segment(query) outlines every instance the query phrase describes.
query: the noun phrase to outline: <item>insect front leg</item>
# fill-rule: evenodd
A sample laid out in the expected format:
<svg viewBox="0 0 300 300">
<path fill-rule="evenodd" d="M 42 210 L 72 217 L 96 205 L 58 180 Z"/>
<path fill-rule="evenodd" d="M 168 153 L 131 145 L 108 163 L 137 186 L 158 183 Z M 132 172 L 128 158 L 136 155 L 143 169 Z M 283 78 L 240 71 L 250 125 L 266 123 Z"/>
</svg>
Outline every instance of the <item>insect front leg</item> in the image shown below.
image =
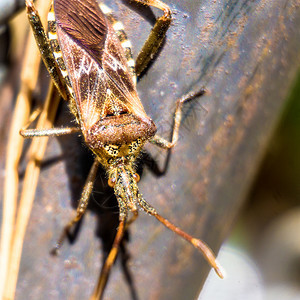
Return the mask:
<svg viewBox="0 0 300 300">
<path fill-rule="evenodd" d="M 90 171 L 84 187 L 83 190 L 79 203 L 77 207 L 76 215 L 65 227 L 55 247 L 51 252 L 52 254 L 56 255 L 59 249 L 68 235 L 70 231 L 70 230 L 73 226 L 75 224 L 81 219 L 85 212 L 88 205 L 88 202 L 92 191 L 96 176 L 99 164 L 98 160 L 96 158 L 90 170 Z"/>
<path fill-rule="evenodd" d="M 158 51 L 165 37 L 167 31 L 171 23 L 172 18 L 170 8 L 166 4 L 159 0 L 133 0 L 140 3 L 146 5 L 156 7 L 164 12 L 163 16 L 159 17 L 157 20 L 142 48 L 140 51 L 136 60 L 136 66 L 135 68 L 137 77 L 139 77 L 144 70 L 146 69 L 150 62 Z"/>
<path fill-rule="evenodd" d="M 56 64 L 52 51 L 49 41 L 47 37 L 39 15 L 32 1 L 33 0 L 25 0 L 26 5 L 27 13 L 30 25 L 31 25 L 36 41 L 38 47 L 40 51 L 42 59 L 56 87 L 60 93 L 62 97 L 66 100 L 67 96 L 65 87 L 61 79 L 60 72 Z"/>
<path fill-rule="evenodd" d="M 192 100 L 205 94 L 205 90 L 206 89 L 202 88 L 200 90 L 195 92 L 191 92 L 177 100 L 176 105 L 176 107 L 174 115 L 174 120 L 172 136 L 171 142 L 168 141 L 161 137 L 157 135 L 156 135 L 149 141 L 154 144 L 155 144 L 160 147 L 165 149 L 169 149 L 173 148 L 176 144 L 178 140 L 178 137 L 179 129 L 182 119 L 182 110 L 184 103 L 188 102 Z"/>
</svg>

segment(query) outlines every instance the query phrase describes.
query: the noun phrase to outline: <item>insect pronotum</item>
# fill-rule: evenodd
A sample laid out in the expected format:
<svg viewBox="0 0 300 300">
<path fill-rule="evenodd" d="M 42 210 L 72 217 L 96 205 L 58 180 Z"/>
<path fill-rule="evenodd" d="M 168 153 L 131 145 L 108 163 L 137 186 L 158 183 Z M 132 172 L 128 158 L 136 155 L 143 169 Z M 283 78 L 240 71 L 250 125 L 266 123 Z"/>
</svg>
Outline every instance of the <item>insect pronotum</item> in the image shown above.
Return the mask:
<svg viewBox="0 0 300 300">
<path fill-rule="evenodd" d="M 87 207 L 99 164 L 105 168 L 109 184 L 113 189 L 119 205 L 119 224 L 112 248 L 104 264 L 92 299 L 102 298 L 111 268 L 116 258 L 125 230 L 138 217 L 138 206 L 151 215 L 168 228 L 186 240 L 201 252 L 220 277 L 224 277 L 211 249 L 203 242 L 191 236 L 164 218 L 145 200 L 139 192 L 137 184 L 139 177 L 135 169 L 135 163 L 145 143 L 151 142 L 166 150 L 176 145 L 181 118 L 181 111 L 184 103 L 203 94 L 203 89 L 188 94 L 177 101 L 175 112 L 173 133 L 171 143 L 156 135 L 156 127 L 151 118 L 147 116 L 136 90 L 136 77 L 141 74 L 159 48 L 171 21 L 171 12 L 168 6 L 159 0 L 134 0 L 143 4 L 156 7 L 164 12 L 157 20 L 135 63 L 132 58 L 130 44 L 126 37 L 122 24 L 115 19 L 108 7 L 93 0 L 53 0 L 48 17 L 49 34 L 47 38 L 38 14 L 31 0 L 26 0 L 27 13 L 44 62 L 56 86 L 64 99 L 68 101 L 70 109 L 76 120 L 79 127 L 71 128 L 55 128 L 44 130 L 34 129 L 22 130 L 21 134 L 26 138 L 42 136 L 57 136 L 77 132 L 81 132 L 87 145 L 96 156 L 89 174 L 78 205 L 76 215 L 66 226 L 56 246 L 56 251 L 60 247 L 71 227 L 80 220 Z"/>
</svg>

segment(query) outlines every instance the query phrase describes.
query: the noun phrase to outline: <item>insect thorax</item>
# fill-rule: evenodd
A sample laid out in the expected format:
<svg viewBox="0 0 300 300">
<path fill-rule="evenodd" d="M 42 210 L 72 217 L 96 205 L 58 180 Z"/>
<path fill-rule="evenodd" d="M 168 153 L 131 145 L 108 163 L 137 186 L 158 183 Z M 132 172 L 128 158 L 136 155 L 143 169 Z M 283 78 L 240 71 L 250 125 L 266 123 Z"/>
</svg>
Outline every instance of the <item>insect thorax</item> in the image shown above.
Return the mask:
<svg viewBox="0 0 300 300">
<path fill-rule="evenodd" d="M 102 165 L 107 168 L 113 164 L 117 160 L 124 157 L 124 163 L 133 163 L 135 159 L 136 159 L 145 143 L 156 133 L 156 127 L 151 119 L 146 120 L 147 122 L 143 121 L 139 118 L 132 114 L 125 114 L 120 116 L 113 116 L 105 118 L 100 121 L 87 131 L 83 132 L 86 143 L 89 147 L 97 156 Z"/>
</svg>

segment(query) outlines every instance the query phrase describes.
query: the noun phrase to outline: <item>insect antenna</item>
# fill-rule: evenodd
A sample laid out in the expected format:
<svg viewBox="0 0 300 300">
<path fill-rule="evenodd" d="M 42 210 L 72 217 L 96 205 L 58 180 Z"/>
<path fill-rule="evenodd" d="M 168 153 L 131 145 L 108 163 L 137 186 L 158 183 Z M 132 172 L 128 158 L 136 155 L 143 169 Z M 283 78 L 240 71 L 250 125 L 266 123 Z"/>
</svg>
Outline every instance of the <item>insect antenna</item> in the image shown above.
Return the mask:
<svg viewBox="0 0 300 300">
<path fill-rule="evenodd" d="M 204 257 L 208 262 L 214 269 L 218 276 L 223 279 L 224 275 L 221 267 L 216 260 L 214 255 L 212 251 L 208 246 L 208 245 L 199 239 L 197 239 L 188 234 L 184 231 L 167 220 L 157 213 L 156 212 L 155 217 L 155 218 L 169 229 L 178 235 L 186 240 L 190 243 L 203 254 Z"/>
<path fill-rule="evenodd" d="M 90 300 L 97 300 L 102 299 L 104 290 L 107 283 L 110 272 L 111 269 L 116 259 L 126 228 L 125 224 L 126 218 L 122 219 L 124 220 L 120 220 L 116 235 L 111 249 L 106 259 L 101 271 L 96 288 L 95 289 L 92 296 L 91 296 Z"/>
<path fill-rule="evenodd" d="M 126 236 L 124 236 L 123 240 L 120 246 L 121 261 L 121 265 L 126 281 L 128 284 L 130 291 L 132 300 L 137 300 L 139 299 L 137 293 L 135 285 L 134 279 L 130 270 L 128 263 L 129 262 L 131 257 L 126 247 L 125 241 L 124 241 Z M 124 232 L 127 233 L 128 233 L 128 231 Z"/>
<path fill-rule="evenodd" d="M 223 279 L 224 277 L 223 271 L 221 266 L 220 266 L 216 260 L 212 250 L 208 247 L 208 245 L 199 239 L 193 237 L 160 215 L 149 203 L 144 200 L 140 194 L 139 195 L 138 200 L 139 204 L 143 210 L 153 216 L 160 222 L 169 229 L 190 243 L 203 254 L 204 257 L 211 266 L 215 271 L 219 277 Z"/>
</svg>

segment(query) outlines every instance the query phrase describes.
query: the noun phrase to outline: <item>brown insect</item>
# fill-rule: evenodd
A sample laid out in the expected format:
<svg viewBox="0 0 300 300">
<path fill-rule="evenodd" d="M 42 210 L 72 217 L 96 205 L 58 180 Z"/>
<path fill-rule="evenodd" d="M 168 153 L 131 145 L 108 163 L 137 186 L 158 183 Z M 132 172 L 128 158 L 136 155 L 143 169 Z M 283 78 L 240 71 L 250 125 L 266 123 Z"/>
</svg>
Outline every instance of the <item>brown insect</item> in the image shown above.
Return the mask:
<svg viewBox="0 0 300 300">
<path fill-rule="evenodd" d="M 55 128 L 44 130 L 35 129 L 20 131 L 25 138 L 40 136 L 57 136 L 77 132 L 81 132 L 87 145 L 96 156 L 89 174 L 78 205 L 76 215 L 66 226 L 56 246 L 56 251 L 60 247 L 71 227 L 80 220 L 86 210 L 93 186 L 99 164 L 105 168 L 109 184 L 113 189 L 119 205 L 119 224 L 112 248 L 102 268 L 99 280 L 92 298 L 97 299 L 102 298 L 110 270 L 115 260 L 125 231 L 138 215 L 138 206 L 154 217 L 168 228 L 188 241 L 201 252 L 220 277 L 224 277 L 210 248 L 200 240 L 192 237 L 160 215 L 142 196 L 139 192 L 137 184 L 140 178 L 135 169 L 135 163 L 145 143 L 150 142 L 166 149 L 172 148 L 177 142 L 183 104 L 203 94 L 203 89 L 184 96 L 176 102 L 172 140 L 171 143 L 156 135 L 156 125 L 146 113 L 136 91 L 136 77 L 141 74 L 159 48 L 171 21 L 171 12 L 168 6 L 159 0 L 135 0 L 143 4 L 156 7 L 164 12 L 163 16 L 158 18 L 134 65 L 129 44 L 121 24 L 113 16 L 110 9 L 103 4 L 98 4 L 96 0 L 54 0 L 48 16 L 49 38 L 47 38 L 38 14 L 31 0 L 26 0 L 28 16 L 45 64 L 55 84 L 63 98 L 67 100 L 78 124 L 76 128 Z"/>
</svg>

